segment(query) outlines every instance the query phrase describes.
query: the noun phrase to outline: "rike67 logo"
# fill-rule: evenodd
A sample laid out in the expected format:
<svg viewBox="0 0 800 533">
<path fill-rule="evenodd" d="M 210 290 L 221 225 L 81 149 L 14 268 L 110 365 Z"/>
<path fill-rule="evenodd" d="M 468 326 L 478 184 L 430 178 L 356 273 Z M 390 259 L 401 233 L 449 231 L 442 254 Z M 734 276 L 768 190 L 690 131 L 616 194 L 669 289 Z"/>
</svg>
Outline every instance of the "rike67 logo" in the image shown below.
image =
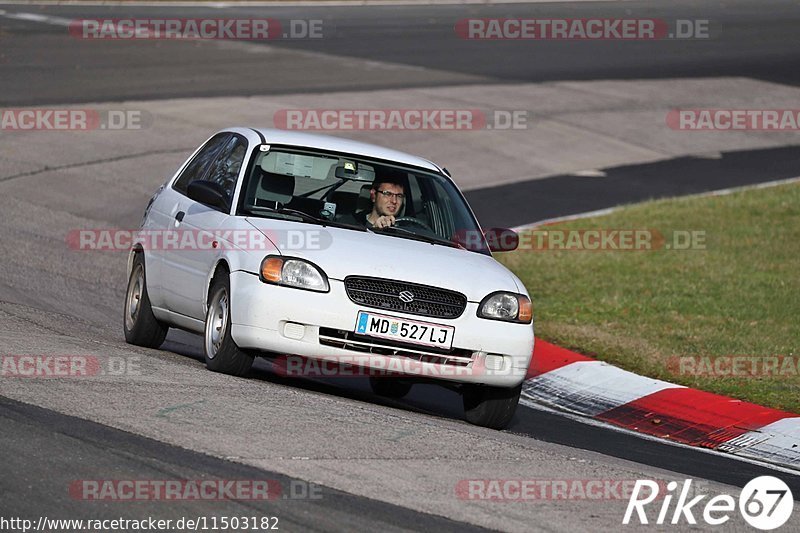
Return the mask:
<svg viewBox="0 0 800 533">
<path fill-rule="evenodd" d="M 622 523 L 628 525 L 635 514 L 640 524 L 649 524 L 653 518 L 652 514 L 648 516 L 646 508 L 652 502 L 660 499 L 660 508 L 654 523 L 660 525 L 669 523 L 674 525 L 681 524 L 697 525 L 696 512 L 706 524 L 715 526 L 724 524 L 729 521 L 737 506 L 736 498 L 727 494 L 717 495 L 700 504 L 708 495 L 703 494 L 695 496 L 690 499 L 692 480 L 687 478 L 679 491 L 677 481 L 669 482 L 666 487 L 666 494 L 659 494 L 661 486 L 657 482 L 649 480 L 637 480 L 627 506 Z M 773 530 L 785 524 L 792 514 L 794 501 L 790 488 L 781 480 L 772 476 L 760 476 L 747 483 L 740 493 L 738 500 L 738 511 L 749 525 L 760 530 Z M 673 508 L 672 501 L 676 500 Z"/>
</svg>

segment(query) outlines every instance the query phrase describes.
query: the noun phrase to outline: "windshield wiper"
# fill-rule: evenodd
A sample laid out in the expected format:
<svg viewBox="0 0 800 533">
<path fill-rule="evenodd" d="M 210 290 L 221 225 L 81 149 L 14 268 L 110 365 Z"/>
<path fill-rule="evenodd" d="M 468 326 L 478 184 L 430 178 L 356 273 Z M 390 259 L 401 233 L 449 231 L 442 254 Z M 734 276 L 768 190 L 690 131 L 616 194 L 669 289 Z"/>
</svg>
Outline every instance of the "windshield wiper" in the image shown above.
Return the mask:
<svg viewBox="0 0 800 533">
<path fill-rule="evenodd" d="M 433 244 L 439 244 L 450 247 L 463 248 L 460 244 L 446 239 L 419 234 L 408 229 L 395 226 L 388 226 L 377 231 L 383 231 L 390 230 L 399 232 L 398 236 L 410 239 Z"/>
<path fill-rule="evenodd" d="M 323 218 L 314 216 L 299 210 L 283 207 L 279 208 L 259 207 L 255 207 L 255 209 L 261 211 L 269 213 L 283 214 L 292 216 L 296 216 L 302 219 L 303 221 L 321 225 L 351 229 L 362 231 L 366 231 L 365 227 L 352 225 Z M 246 214 L 259 215 L 258 213 L 254 212 L 252 208 L 245 208 L 244 210 Z"/>
</svg>

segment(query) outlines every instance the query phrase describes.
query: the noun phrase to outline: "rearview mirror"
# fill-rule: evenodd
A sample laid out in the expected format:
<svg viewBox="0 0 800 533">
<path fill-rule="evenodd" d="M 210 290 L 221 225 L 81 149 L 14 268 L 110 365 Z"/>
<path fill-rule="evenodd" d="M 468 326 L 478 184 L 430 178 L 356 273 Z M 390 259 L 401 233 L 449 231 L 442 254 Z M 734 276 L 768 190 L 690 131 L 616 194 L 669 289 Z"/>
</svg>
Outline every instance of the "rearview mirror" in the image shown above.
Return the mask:
<svg viewBox="0 0 800 533">
<path fill-rule="evenodd" d="M 374 172 L 369 166 L 357 165 L 354 163 L 346 163 L 337 166 L 334 173 L 336 178 L 357 181 L 371 182 L 374 178 Z"/>
<path fill-rule="evenodd" d="M 215 182 L 201 180 L 197 180 L 192 182 L 188 185 L 187 194 L 191 199 L 207 206 L 224 211 L 228 211 L 228 204 L 227 193 L 221 185 Z"/>
</svg>

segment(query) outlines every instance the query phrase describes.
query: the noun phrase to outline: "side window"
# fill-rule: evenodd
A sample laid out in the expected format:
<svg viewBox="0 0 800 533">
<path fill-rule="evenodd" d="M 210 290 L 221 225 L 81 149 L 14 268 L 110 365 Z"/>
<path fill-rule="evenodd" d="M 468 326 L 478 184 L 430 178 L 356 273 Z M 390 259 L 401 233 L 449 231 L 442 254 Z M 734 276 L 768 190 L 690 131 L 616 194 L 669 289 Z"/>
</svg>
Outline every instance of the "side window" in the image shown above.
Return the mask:
<svg viewBox="0 0 800 533">
<path fill-rule="evenodd" d="M 208 181 L 216 182 L 224 188 L 228 196 L 228 201 L 232 198 L 237 180 L 246 155 L 247 141 L 242 137 L 234 135 L 223 146 L 214 162 L 211 166 L 211 170 L 205 178 Z"/>
<path fill-rule="evenodd" d="M 209 140 L 206 144 L 189 163 L 172 187 L 186 196 L 188 185 L 193 181 L 203 179 L 207 173 L 210 166 L 222 146 L 231 139 L 231 134 L 225 133 L 221 133 Z"/>
</svg>

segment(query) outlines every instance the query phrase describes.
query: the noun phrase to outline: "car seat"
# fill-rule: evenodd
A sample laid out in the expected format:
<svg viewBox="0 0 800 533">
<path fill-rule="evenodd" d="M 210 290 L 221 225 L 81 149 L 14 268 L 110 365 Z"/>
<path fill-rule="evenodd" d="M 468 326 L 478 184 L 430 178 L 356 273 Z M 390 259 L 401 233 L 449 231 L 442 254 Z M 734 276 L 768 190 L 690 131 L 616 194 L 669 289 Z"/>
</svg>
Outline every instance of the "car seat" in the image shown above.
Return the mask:
<svg viewBox="0 0 800 533">
<path fill-rule="evenodd" d="M 294 176 L 272 173 L 259 169 L 261 175 L 255 192 L 254 205 L 268 207 L 277 209 L 289 203 L 292 199 L 295 186 L 295 180 Z"/>
</svg>

